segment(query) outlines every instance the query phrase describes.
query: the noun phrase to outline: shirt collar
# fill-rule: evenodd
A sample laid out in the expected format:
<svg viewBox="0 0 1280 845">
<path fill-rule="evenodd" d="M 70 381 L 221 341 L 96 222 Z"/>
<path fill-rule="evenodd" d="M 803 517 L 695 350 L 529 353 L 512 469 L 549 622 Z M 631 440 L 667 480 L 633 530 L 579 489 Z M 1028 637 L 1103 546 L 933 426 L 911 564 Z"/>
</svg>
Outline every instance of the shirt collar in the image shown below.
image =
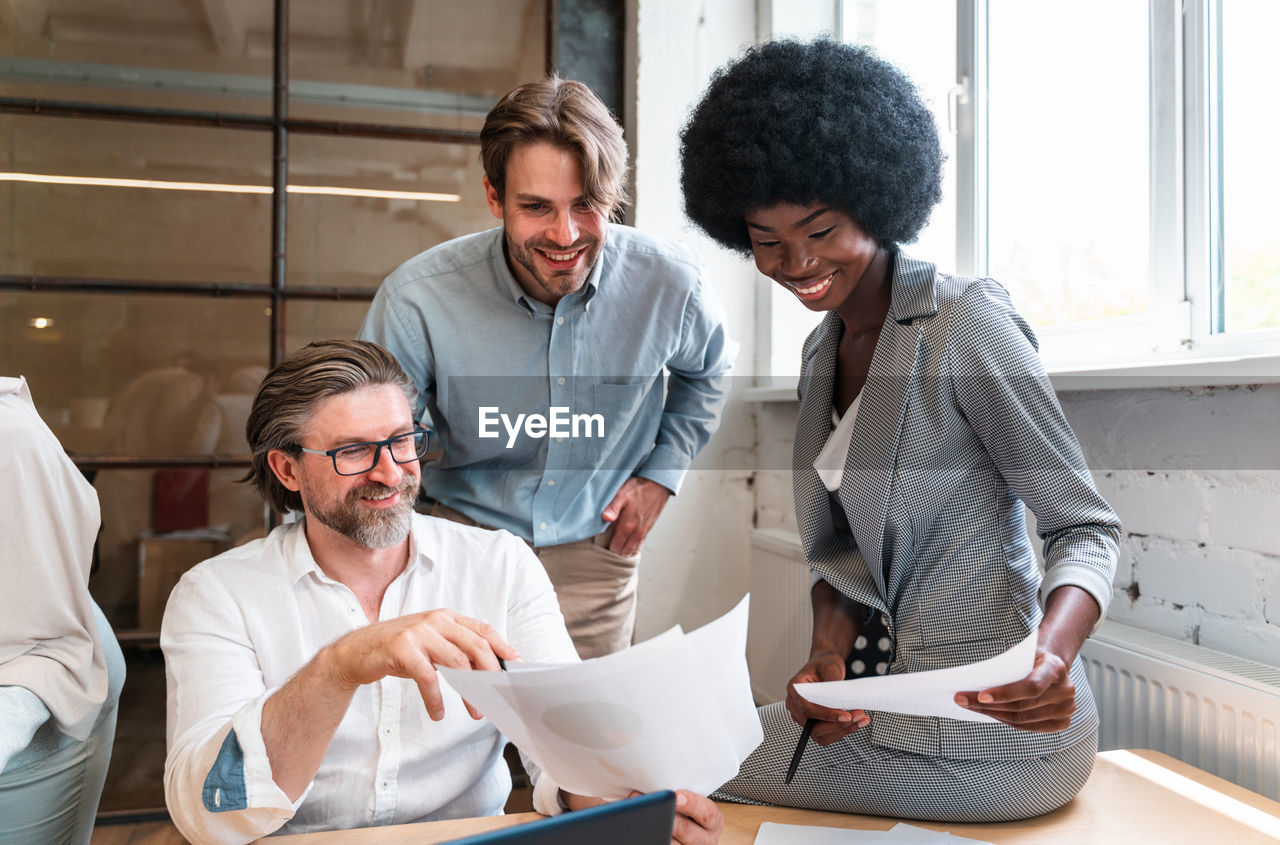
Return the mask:
<svg viewBox="0 0 1280 845">
<path fill-rule="evenodd" d="M 315 560 L 305 536 L 305 517 L 301 517 L 294 523 L 279 530 L 291 532 L 283 539 L 282 550 L 287 566 L 290 583 L 295 583 L 311 572 L 319 579 L 330 582 L 334 580 L 324 573 Z M 421 567 L 429 570 L 434 567 L 434 559 L 423 550 L 435 548 L 434 538 L 428 535 L 424 522 L 416 513 L 411 519 L 409 558 L 404 574 Z"/>
<path fill-rule="evenodd" d="M 0 395 L 15 394 L 30 404 L 34 404 L 31 398 L 29 387 L 24 376 L 10 377 L 6 377 L 0 376 Z"/>
<path fill-rule="evenodd" d="M 497 234 L 491 249 L 491 259 L 501 283 L 514 302 L 522 308 L 531 318 L 540 308 L 554 311 L 554 307 L 542 303 L 527 294 L 514 275 L 507 261 L 505 250 L 505 228 L 499 227 L 494 230 Z M 608 241 L 607 228 L 606 239 L 583 289 L 573 295 L 581 298 L 585 308 L 589 310 L 589 304 L 599 287 Z"/>
</svg>

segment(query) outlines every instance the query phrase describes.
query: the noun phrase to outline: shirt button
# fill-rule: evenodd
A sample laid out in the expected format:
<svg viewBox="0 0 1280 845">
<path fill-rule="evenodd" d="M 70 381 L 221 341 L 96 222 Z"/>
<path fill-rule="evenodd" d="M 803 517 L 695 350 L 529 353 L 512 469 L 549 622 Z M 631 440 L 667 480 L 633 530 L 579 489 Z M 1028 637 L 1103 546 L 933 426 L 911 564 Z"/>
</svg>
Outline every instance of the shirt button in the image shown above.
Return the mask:
<svg viewBox="0 0 1280 845">
<path fill-rule="evenodd" d="M 541 530 L 545 530 L 547 528 L 547 524 L 544 520 L 542 523 L 541 521 L 539 526 Z"/>
<path fill-rule="evenodd" d="M 557 437 L 555 438 L 557 443 L 562 443 L 566 440 L 565 439 L 564 437 Z"/>
<path fill-rule="evenodd" d="M 346 611 L 350 614 L 354 614 L 356 609 L 352 607 L 348 607 Z"/>
<path fill-rule="evenodd" d="M 548 486 L 552 487 L 556 485 L 556 481 L 554 479 L 550 479 L 546 482 Z"/>
<path fill-rule="evenodd" d="M 557 384 L 559 385 L 563 385 L 567 382 L 566 381 L 565 377 L 559 377 L 557 380 Z"/>
<path fill-rule="evenodd" d="M 383 789 L 385 789 L 389 788 L 389 782 L 387 781 L 383 781 L 381 785 Z"/>
<path fill-rule="evenodd" d="M 393 731 L 392 732 L 392 728 L 388 727 L 384 729 L 384 734 L 387 735 L 391 735 Z"/>
<path fill-rule="evenodd" d="M 564 319 L 562 316 L 556 318 L 556 323 L 557 325 L 561 325 L 564 323 Z"/>
</svg>

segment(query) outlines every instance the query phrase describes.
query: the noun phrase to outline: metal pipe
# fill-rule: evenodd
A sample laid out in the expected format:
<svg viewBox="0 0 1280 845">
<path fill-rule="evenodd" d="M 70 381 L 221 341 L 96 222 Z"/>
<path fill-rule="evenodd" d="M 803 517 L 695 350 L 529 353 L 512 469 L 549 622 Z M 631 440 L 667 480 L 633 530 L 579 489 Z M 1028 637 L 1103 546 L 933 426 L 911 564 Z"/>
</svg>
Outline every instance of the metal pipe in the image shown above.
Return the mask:
<svg viewBox="0 0 1280 845">
<path fill-rule="evenodd" d="M 235 114 L 224 111 L 198 111 L 190 109 L 159 109 L 148 106 L 105 105 L 94 102 L 77 102 L 66 100 L 34 100 L 27 97 L 0 97 L 0 113 L 52 118 L 91 118 L 141 123 L 157 123 L 226 129 L 249 129 L 254 132 L 265 132 L 276 127 L 269 115 Z M 284 128 L 291 132 L 355 138 L 378 138 L 389 141 L 416 141 L 432 143 L 480 143 L 480 132 L 469 129 L 443 129 L 383 123 L 358 123 L 351 120 L 318 120 L 310 118 L 284 118 Z"/>
<path fill-rule="evenodd" d="M 248 468 L 252 465 L 251 456 L 198 456 L 168 457 L 121 455 L 77 454 L 68 452 L 68 455 L 80 470 L 149 469 L 211 469 Z"/>
<path fill-rule="evenodd" d="M 230 113 L 134 106 L 126 106 L 26 98 L 0 97 L 0 113 L 23 114 L 30 116 L 43 116 L 99 119 L 259 131 L 274 130 L 273 117 Z M 287 117 L 282 121 L 287 131 L 312 135 L 354 137 L 436 143 L 479 144 L 479 131 Z"/>
<path fill-rule="evenodd" d="M 286 330 L 283 292 L 286 278 L 287 187 L 288 169 L 288 130 L 284 122 L 287 118 L 288 98 L 288 0 L 274 0 L 273 108 L 272 119 L 273 133 L 271 251 L 271 265 L 270 284 L 272 291 L 269 362 L 272 368 L 284 358 Z"/>
<path fill-rule="evenodd" d="M 0 97 L 0 112 L 44 116 L 117 120 L 264 131 L 271 128 L 271 117 L 204 111 L 135 106 L 129 106 L 9 97 Z"/>
<path fill-rule="evenodd" d="M 278 293 L 271 285 L 243 283 L 159 281 L 25 275 L 0 275 L 0 290 L 13 290 L 31 292 L 185 295 L 207 296 L 274 297 Z M 283 299 L 316 300 L 343 300 L 368 301 L 374 297 L 377 289 L 352 286 L 285 287 L 279 294 Z"/>
<path fill-rule="evenodd" d="M 558 0 L 546 0 L 544 43 L 545 51 L 545 63 L 544 68 L 547 75 L 557 74 L 558 70 L 558 46 L 559 40 L 557 31 L 559 19 Z"/>
</svg>

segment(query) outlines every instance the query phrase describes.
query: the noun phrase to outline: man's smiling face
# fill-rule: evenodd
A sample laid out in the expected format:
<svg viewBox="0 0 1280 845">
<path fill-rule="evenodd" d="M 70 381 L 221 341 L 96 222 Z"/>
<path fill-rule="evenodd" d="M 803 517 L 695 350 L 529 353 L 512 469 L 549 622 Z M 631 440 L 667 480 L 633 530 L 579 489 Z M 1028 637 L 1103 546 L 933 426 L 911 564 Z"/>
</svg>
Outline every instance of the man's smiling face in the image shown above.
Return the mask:
<svg viewBox="0 0 1280 845">
<path fill-rule="evenodd" d="M 368 472 L 350 476 L 338 475 L 329 456 L 302 454 L 297 460 L 298 468 L 296 481 L 308 518 L 318 524 L 307 530 L 329 530 L 368 548 L 387 548 L 404 540 L 408 535 L 419 482 L 419 466 L 416 460 L 399 465 L 392 458 L 390 448 L 381 448 L 376 464 Z M 355 443 L 376 441 L 415 430 L 405 394 L 395 385 L 380 384 L 367 386 L 325 398 L 316 404 L 302 446 L 324 451 Z"/>
<path fill-rule="evenodd" d="M 486 178 L 486 199 L 493 214 L 503 220 L 506 251 L 509 266 L 524 291 L 538 301 L 553 305 L 562 297 L 581 289 L 590 275 L 607 236 L 607 218 L 584 197 L 581 167 L 574 151 L 537 141 L 515 147 L 508 158 L 504 196 L 500 197 Z"/>
</svg>

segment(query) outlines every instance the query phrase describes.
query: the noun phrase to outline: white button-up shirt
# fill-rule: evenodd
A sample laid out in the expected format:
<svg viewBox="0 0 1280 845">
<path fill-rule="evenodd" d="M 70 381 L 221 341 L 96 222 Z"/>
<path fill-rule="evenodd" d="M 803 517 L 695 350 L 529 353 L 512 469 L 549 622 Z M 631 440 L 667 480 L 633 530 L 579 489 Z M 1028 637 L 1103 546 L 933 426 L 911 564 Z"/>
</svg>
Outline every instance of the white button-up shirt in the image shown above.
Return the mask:
<svg viewBox="0 0 1280 845">
<path fill-rule="evenodd" d="M 414 681 L 390 677 L 358 689 L 312 783 L 297 802 L 291 802 L 273 781 L 260 729 L 263 703 L 326 645 L 368 623 L 353 592 L 319 570 L 300 521 L 205 562 L 186 573 L 170 597 L 160 634 L 168 675 L 166 801 L 178 830 L 194 842 L 247 842 L 277 830 L 294 833 L 500 814 L 512 784 L 501 752 L 506 741 L 489 721 L 471 719 L 457 693 L 441 679 L 445 719 L 432 722 Z M 383 595 L 379 621 L 444 607 L 490 624 L 529 661 L 577 661 L 552 587 L 539 561 L 522 541 L 505 531 L 493 532 L 415 514 L 408 565 Z M 534 808 L 549 814 L 556 812 L 556 785 L 525 759 L 535 783 Z"/>
</svg>

